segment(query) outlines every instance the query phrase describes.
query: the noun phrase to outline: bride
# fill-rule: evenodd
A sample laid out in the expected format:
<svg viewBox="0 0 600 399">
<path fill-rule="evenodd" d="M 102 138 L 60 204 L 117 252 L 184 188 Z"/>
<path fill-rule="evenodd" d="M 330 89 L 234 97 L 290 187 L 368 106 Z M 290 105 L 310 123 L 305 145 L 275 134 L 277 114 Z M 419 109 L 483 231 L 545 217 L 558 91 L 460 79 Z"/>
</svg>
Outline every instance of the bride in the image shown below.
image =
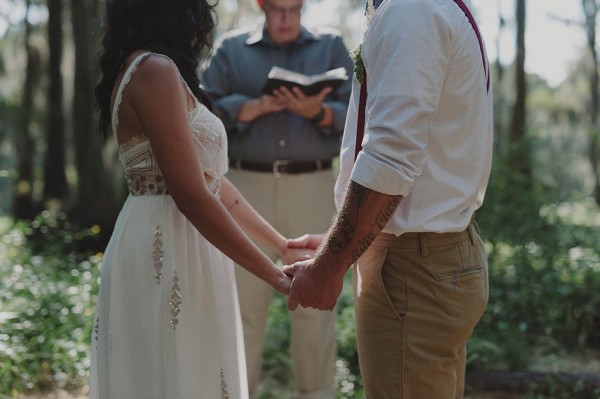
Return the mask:
<svg viewBox="0 0 600 399">
<path fill-rule="evenodd" d="M 102 77 L 96 89 L 101 129 L 106 132 L 111 127 L 119 146 L 119 155 L 127 180 L 129 195 L 119 215 L 102 264 L 101 285 L 92 338 L 90 398 L 232 398 L 248 398 L 243 342 L 233 266 L 234 261 L 265 281 L 281 294 L 289 293 L 290 280 L 247 236 L 278 251 L 289 264 L 307 251 L 287 248 L 287 240 L 262 219 L 223 175 L 227 169 L 227 143 L 225 131 L 219 119 L 210 112 L 209 102 L 199 86 L 197 71 L 200 56 L 208 49 L 214 24 L 211 6 L 204 0 L 108 0 L 107 6 L 106 33 L 102 41 L 104 48 L 100 63 Z"/>
</svg>

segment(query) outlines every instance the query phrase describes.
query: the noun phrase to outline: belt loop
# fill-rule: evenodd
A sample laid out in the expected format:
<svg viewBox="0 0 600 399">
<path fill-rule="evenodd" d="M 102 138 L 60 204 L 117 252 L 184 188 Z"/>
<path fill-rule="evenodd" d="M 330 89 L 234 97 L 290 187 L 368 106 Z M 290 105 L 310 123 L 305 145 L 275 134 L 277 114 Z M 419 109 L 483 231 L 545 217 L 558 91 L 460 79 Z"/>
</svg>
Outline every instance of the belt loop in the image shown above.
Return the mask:
<svg viewBox="0 0 600 399">
<path fill-rule="evenodd" d="M 423 232 L 419 233 L 418 233 L 420 244 L 420 252 L 423 257 L 429 256 L 429 249 L 427 239 L 427 233 Z"/>
<path fill-rule="evenodd" d="M 475 245 L 475 242 L 473 230 L 474 229 L 477 227 L 475 219 L 474 214 L 473 214 L 467 227 L 467 229 L 469 236 L 470 241 L 472 245 Z"/>
<path fill-rule="evenodd" d="M 280 166 L 284 166 L 289 164 L 289 161 L 283 160 L 275 160 L 273 163 L 273 167 L 272 172 L 274 176 L 278 178 L 282 176 L 282 174 L 279 169 Z"/>
<path fill-rule="evenodd" d="M 471 245 L 473 245 L 475 244 L 473 234 L 473 230 L 472 232 L 473 227 L 472 223 L 470 223 L 467 228 L 468 236 L 469 234 L 469 239 L 471 243 Z"/>
</svg>

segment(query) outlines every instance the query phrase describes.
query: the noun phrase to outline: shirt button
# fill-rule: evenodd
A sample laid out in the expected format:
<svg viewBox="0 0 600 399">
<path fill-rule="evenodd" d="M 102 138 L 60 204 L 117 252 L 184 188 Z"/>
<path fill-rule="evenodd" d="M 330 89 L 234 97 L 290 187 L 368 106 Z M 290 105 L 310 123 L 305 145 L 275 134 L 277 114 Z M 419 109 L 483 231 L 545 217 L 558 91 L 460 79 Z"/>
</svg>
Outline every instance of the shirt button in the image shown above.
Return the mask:
<svg viewBox="0 0 600 399">
<path fill-rule="evenodd" d="M 284 147 L 286 145 L 286 141 L 282 139 L 279 141 L 279 146 L 282 147 Z"/>
</svg>

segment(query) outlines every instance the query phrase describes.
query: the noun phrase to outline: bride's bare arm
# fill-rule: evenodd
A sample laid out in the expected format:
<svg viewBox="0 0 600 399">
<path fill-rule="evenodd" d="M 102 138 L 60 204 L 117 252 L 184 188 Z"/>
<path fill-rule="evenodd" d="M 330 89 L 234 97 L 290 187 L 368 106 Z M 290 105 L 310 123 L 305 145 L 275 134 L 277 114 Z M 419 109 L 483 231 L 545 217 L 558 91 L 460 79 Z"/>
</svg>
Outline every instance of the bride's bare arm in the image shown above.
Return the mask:
<svg viewBox="0 0 600 399">
<path fill-rule="evenodd" d="M 271 285 L 279 292 L 287 293 L 289 289 L 289 280 L 273 263 L 268 257 L 257 248 L 234 220 L 218 198 L 211 193 L 207 186 L 202 168 L 196 154 L 187 114 L 188 94 L 181 82 L 178 71 L 173 62 L 163 57 L 151 56 L 142 63 L 132 78 L 128 88 L 128 98 L 135 110 L 143 132 L 149 139 L 169 192 L 178 208 L 203 236 L 235 262 Z"/>
<path fill-rule="evenodd" d="M 222 183 L 221 200 L 232 216 L 236 221 L 249 236 L 258 242 L 267 246 L 279 254 L 285 264 L 290 264 L 303 259 L 314 254 L 314 250 L 306 247 L 299 244 L 294 247 L 290 246 L 287 239 L 283 236 L 260 215 L 243 196 L 235 186 L 228 179 L 223 178 Z"/>
</svg>

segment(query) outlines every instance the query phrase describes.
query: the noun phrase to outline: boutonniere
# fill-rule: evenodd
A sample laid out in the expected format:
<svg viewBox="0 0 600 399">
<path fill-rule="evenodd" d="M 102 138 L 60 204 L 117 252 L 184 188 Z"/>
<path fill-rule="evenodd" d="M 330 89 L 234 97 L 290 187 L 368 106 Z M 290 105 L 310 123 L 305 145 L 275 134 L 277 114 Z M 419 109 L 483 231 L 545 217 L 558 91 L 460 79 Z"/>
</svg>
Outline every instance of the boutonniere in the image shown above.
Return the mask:
<svg viewBox="0 0 600 399">
<path fill-rule="evenodd" d="M 360 43 L 355 49 L 350 52 L 350 55 L 354 62 L 354 72 L 358 81 L 362 86 L 363 82 L 363 62 L 361 53 L 362 47 L 362 43 Z"/>
<path fill-rule="evenodd" d="M 355 49 L 350 52 L 350 55 L 354 62 L 354 71 L 358 81 L 362 86 L 363 82 L 363 73 L 364 67 L 362 57 L 362 41 Z M 365 13 L 367 20 L 367 27 L 369 27 L 375 11 L 373 0 L 367 0 L 367 3 Z"/>
</svg>

